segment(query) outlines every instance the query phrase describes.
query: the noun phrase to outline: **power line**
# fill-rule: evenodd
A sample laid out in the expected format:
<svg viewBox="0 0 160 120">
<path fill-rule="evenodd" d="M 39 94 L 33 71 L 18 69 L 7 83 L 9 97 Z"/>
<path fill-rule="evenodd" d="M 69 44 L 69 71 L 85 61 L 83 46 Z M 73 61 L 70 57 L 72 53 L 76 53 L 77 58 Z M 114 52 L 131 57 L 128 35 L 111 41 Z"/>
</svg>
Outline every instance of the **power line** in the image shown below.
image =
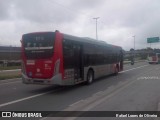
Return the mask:
<svg viewBox="0 0 160 120">
<path fill-rule="evenodd" d="M 64 12 L 64 14 L 69 13 L 70 17 L 71 15 L 72 14 L 77 15 L 81 15 L 87 17 L 87 21 L 86 22 L 88 21 L 88 23 L 92 22 L 90 20 L 96 15 L 91 16 L 93 15 L 86 14 L 86 12 L 83 12 L 73 8 L 74 7 L 68 7 L 65 5 L 61 3 L 53 1 L 54 0 L 46 0 L 51 4 L 55 5 L 62 8 L 59 9 L 65 9 Z M 99 27 L 102 26 L 103 26 L 103 29 L 106 28 L 106 23 L 102 21 L 104 20 L 101 19 L 99 23 Z M 96 37 L 98 40 L 98 36 L 96 31 Z M 99 16 L 102 18 L 103 18 L 104 17 Z M 97 27 L 96 30 L 98 29 Z"/>
<path fill-rule="evenodd" d="M 85 13 L 87 12 L 81 12 L 76 9 L 72 9 L 74 8 L 70 9 L 72 8 L 66 6 L 60 3 L 56 2 L 52 0 L 46 0 L 49 2 L 53 4 L 54 3 L 55 3 L 54 6 L 56 4 L 62 8 L 67 10 L 71 13 L 77 14 L 80 13 L 80 14 L 85 16 L 89 18 L 92 18 L 96 15 L 92 16 Z M 104 24 L 105 24 L 102 20 L 101 22 Z M 66 11 L 65 10 L 65 12 L 66 12 Z"/>
<path fill-rule="evenodd" d="M 56 2 L 52 0 L 46 0 L 49 2 L 53 4 L 54 2 L 54 6 L 56 4 L 57 5 L 64 9 L 65 9 L 71 13 L 78 14 L 76 13 L 80 13 L 80 12 L 76 10 L 78 9 L 73 9 L 72 7 L 72 9 L 60 3 Z M 83 12 L 81 12 L 81 13 L 81 14 L 89 16 L 85 13 Z M 65 12 L 66 12 L 66 11 L 65 10 Z"/>
</svg>

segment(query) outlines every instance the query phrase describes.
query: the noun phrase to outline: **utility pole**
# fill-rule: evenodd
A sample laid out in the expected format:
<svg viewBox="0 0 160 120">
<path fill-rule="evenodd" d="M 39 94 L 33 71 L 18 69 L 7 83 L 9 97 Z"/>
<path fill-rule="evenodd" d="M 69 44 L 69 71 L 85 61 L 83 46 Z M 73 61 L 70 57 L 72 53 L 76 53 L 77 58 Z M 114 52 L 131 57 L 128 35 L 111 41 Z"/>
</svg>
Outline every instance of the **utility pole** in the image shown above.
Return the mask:
<svg viewBox="0 0 160 120">
<path fill-rule="evenodd" d="M 134 51 L 135 49 L 135 36 L 136 35 L 132 36 L 134 39 Z"/>
<path fill-rule="evenodd" d="M 134 49 L 133 53 L 134 51 L 133 55 L 133 59 L 132 63 L 133 61 L 132 66 L 134 64 L 135 58 L 135 36 L 136 35 L 132 36 L 134 39 Z"/>
<path fill-rule="evenodd" d="M 97 18 L 92 18 L 96 20 L 96 38 L 98 41 L 98 37 L 97 28 L 97 20 L 101 17 L 95 17 Z"/>
</svg>

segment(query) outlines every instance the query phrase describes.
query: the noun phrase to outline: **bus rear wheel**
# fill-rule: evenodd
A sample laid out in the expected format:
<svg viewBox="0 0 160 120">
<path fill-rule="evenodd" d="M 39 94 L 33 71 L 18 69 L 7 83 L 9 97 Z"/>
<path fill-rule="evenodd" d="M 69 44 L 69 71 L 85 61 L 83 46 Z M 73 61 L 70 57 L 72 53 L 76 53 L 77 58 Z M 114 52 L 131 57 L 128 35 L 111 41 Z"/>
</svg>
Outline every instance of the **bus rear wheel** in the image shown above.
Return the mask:
<svg viewBox="0 0 160 120">
<path fill-rule="evenodd" d="M 94 75 L 92 70 L 89 70 L 87 74 L 87 83 L 88 85 L 92 83 L 94 79 Z"/>
</svg>

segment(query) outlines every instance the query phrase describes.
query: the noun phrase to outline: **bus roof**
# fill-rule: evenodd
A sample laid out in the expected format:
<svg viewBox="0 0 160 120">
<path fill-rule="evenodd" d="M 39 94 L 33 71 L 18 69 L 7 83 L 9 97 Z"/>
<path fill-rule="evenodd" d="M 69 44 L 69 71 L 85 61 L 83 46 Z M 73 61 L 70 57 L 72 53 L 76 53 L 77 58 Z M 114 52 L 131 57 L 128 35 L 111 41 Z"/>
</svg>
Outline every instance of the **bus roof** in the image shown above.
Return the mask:
<svg viewBox="0 0 160 120">
<path fill-rule="evenodd" d="M 76 41 L 87 43 L 98 45 L 109 47 L 113 47 L 111 48 L 115 47 L 117 49 L 123 49 L 119 46 L 109 44 L 104 41 L 94 39 L 86 37 L 78 37 L 66 34 L 63 34 L 65 40 L 66 39 Z"/>
</svg>

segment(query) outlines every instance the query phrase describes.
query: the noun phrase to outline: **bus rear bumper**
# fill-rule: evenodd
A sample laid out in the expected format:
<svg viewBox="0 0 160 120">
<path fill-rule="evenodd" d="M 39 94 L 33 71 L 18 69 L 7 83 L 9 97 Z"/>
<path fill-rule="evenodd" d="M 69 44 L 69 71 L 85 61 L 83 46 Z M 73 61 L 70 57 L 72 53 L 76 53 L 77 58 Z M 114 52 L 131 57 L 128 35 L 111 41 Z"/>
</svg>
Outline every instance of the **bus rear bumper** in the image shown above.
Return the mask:
<svg viewBox="0 0 160 120">
<path fill-rule="evenodd" d="M 31 78 L 27 77 L 26 75 L 22 73 L 22 82 L 25 84 L 35 84 L 50 85 L 63 85 L 62 80 L 62 75 L 60 74 L 58 74 L 49 79 L 45 79 Z"/>
</svg>

